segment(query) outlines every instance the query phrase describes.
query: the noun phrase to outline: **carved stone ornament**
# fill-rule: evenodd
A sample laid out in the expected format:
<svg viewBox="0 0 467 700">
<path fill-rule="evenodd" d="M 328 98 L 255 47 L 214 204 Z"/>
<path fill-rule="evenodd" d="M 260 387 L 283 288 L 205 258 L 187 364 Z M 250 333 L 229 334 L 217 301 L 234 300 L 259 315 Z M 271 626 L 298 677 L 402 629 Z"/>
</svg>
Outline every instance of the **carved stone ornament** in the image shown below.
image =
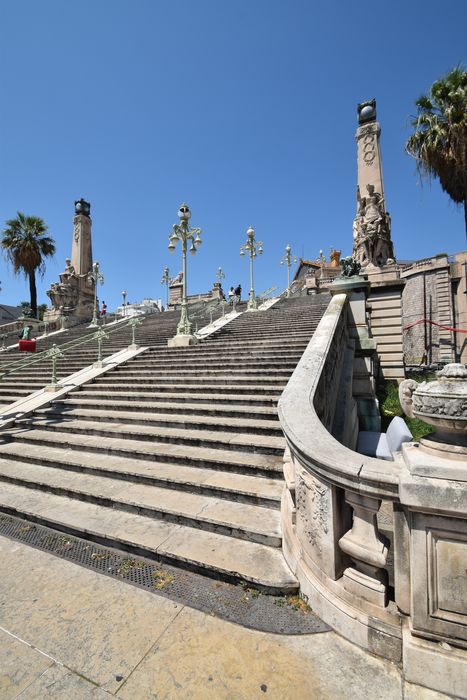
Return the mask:
<svg viewBox="0 0 467 700">
<path fill-rule="evenodd" d="M 438 381 L 418 383 L 413 380 L 406 380 L 401 383 L 399 389 L 400 402 L 406 415 L 419 418 L 436 428 L 436 433 L 430 440 L 436 440 L 467 448 L 467 366 L 457 363 L 452 363 L 446 365 L 437 375 Z"/>
<path fill-rule="evenodd" d="M 302 471 L 298 478 L 296 492 L 296 499 L 297 509 L 304 534 L 307 540 L 317 552 L 320 556 L 322 553 L 322 536 L 328 533 L 329 525 L 329 520 L 328 487 L 320 482 L 310 475 Z"/>
</svg>

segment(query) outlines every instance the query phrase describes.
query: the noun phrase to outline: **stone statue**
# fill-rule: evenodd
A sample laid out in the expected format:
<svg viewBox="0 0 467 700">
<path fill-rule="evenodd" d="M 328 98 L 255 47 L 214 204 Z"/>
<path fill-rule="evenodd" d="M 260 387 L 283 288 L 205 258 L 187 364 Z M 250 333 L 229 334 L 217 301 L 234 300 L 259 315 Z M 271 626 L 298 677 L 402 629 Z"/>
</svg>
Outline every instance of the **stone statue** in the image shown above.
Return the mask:
<svg viewBox="0 0 467 700">
<path fill-rule="evenodd" d="M 394 257 L 393 247 L 390 235 L 390 229 L 391 223 L 389 214 L 384 209 L 384 199 L 380 193 L 376 191 L 373 184 L 366 185 L 367 196 L 361 197 L 359 188 L 357 188 L 357 213 L 353 223 L 353 256 L 363 267 L 369 264 L 380 266 L 386 264 L 387 260 Z"/>
<path fill-rule="evenodd" d="M 352 258 L 352 256 L 348 256 L 341 259 L 342 271 L 341 277 L 345 277 L 347 278 L 360 275 L 359 274 L 361 266 L 358 261 Z"/>
<path fill-rule="evenodd" d="M 183 281 L 183 273 L 181 270 L 176 276 L 172 278 L 170 282 L 170 286 L 181 284 Z"/>
</svg>

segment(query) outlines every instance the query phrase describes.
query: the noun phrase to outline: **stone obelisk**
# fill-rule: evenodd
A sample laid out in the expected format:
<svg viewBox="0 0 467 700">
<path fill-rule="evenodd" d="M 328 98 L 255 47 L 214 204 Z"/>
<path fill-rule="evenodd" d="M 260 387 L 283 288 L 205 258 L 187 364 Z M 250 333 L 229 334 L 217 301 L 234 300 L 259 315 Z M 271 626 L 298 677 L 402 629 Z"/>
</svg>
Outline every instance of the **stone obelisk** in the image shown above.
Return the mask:
<svg viewBox="0 0 467 700">
<path fill-rule="evenodd" d="M 90 216 L 90 204 L 82 199 L 75 202 L 75 216 L 73 222 L 73 235 L 71 261 L 77 275 L 82 275 L 86 274 L 92 270 L 92 249 L 91 228 L 92 222 Z"/>
<path fill-rule="evenodd" d="M 380 267 L 393 260 L 394 256 L 391 238 L 391 223 L 385 200 L 382 171 L 380 143 L 381 126 L 376 120 L 376 104 L 375 99 L 358 105 L 358 126 L 356 134 L 357 148 L 357 171 L 358 175 L 357 198 L 357 212 L 353 226 L 353 257 L 358 260 L 362 267 Z"/>
<path fill-rule="evenodd" d="M 380 374 L 383 378 L 399 381 L 405 377 L 403 355 L 402 332 L 402 291 L 404 283 L 400 278 L 400 272 L 394 260 L 393 244 L 391 238 L 391 220 L 386 208 L 383 180 L 380 142 L 381 128 L 376 118 L 376 102 L 374 99 L 357 105 L 358 124 L 356 133 L 358 185 L 357 190 L 357 213 L 353 223 L 353 257 L 362 265 L 362 274 L 366 275 L 371 286 L 368 301 L 372 336 L 376 342 Z"/>
</svg>

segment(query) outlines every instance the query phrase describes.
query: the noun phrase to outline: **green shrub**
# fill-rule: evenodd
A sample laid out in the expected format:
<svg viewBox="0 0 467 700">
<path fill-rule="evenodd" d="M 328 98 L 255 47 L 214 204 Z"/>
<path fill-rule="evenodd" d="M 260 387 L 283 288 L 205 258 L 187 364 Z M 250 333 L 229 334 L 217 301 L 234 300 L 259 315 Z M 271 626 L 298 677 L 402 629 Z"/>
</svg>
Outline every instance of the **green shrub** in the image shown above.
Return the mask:
<svg viewBox="0 0 467 700">
<path fill-rule="evenodd" d="M 399 401 L 398 385 L 396 382 L 387 380 L 381 383 L 378 388 L 377 395 L 379 403 L 381 418 L 381 430 L 386 431 L 391 421 L 394 416 L 399 416 L 403 418 L 408 426 L 413 436 L 415 441 L 428 434 L 434 432 L 434 428 L 423 421 L 417 418 L 412 419 L 405 416 Z"/>
</svg>

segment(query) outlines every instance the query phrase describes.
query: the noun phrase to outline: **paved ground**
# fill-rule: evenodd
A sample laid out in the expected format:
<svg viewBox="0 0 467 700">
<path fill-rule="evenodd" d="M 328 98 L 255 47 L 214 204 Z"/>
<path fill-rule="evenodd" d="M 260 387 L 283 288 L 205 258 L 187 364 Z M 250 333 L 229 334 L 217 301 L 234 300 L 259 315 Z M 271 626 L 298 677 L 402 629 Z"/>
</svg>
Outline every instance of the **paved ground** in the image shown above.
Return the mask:
<svg viewBox="0 0 467 700">
<path fill-rule="evenodd" d="M 246 629 L 73 564 L 15 541 L 0 537 L 0 700 L 23 699 L 104 700 L 112 695 L 127 700 L 181 698 L 185 699 L 246 700 L 255 698 L 306 699 L 372 698 L 420 700 L 435 700 L 444 696 L 402 682 L 397 667 L 370 656 L 332 632 L 297 636 L 275 635 Z"/>
</svg>

